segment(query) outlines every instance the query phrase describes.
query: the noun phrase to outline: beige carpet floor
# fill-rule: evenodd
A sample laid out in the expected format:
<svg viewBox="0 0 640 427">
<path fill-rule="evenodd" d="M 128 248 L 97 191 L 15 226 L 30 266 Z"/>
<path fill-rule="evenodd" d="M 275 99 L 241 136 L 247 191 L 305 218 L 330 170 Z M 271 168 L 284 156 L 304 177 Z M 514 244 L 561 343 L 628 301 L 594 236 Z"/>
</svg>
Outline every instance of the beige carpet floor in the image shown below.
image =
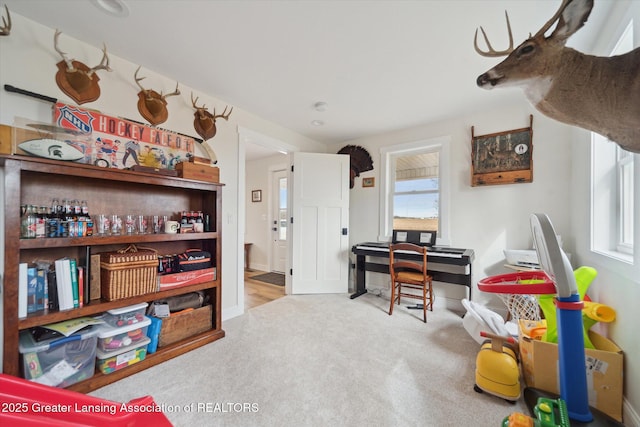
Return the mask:
<svg viewBox="0 0 640 427">
<path fill-rule="evenodd" d="M 514 405 L 494 396 L 473 392 L 475 359 L 479 346 L 463 328 L 460 314 L 437 308 L 428 314 L 428 323 L 424 324 L 419 317 L 422 312 L 401 307 L 388 317 L 388 300 L 369 294 L 353 300 L 346 295 L 319 295 L 287 296 L 258 307 L 224 323 L 225 338 L 93 392 L 92 395 L 118 402 L 125 402 L 144 395 L 152 395 L 157 403 L 170 409 L 164 412 L 175 426 L 474 426 L 499 426 L 503 418 L 514 411 L 528 412 L 521 400 Z"/>
</svg>

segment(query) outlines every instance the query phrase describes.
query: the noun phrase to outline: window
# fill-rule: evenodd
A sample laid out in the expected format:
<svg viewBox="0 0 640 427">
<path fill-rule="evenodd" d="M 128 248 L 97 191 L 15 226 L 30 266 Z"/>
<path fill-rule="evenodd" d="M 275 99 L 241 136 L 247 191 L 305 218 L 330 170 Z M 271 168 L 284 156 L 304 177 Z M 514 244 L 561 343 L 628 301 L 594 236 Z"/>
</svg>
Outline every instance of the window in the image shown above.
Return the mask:
<svg viewBox="0 0 640 427">
<path fill-rule="evenodd" d="M 287 177 L 282 177 L 278 179 L 278 223 L 277 227 L 278 229 L 278 239 L 282 241 L 287 241 L 287 226 L 288 222 L 287 213 Z"/>
<path fill-rule="evenodd" d="M 437 244 L 448 244 L 448 179 L 449 137 L 435 139 L 381 148 L 382 178 L 381 192 L 379 240 L 389 240 L 393 229 L 437 230 Z"/>
<path fill-rule="evenodd" d="M 423 153 L 397 156 L 392 156 L 393 165 L 395 169 L 395 182 L 393 196 L 393 229 L 418 230 L 438 230 L 439 206 L 439 151 Z"/>
<path fill-rule="evenodd" d="M 620 148 L 605 137 L 592 132 L 592 250 L 605 255 L 625 261 L 632 262 L 634 247 L 634 158 L 633 154 Z M 633 21 L 626 28 L 610 55 L 618 55 L 633 49 Z"/>
</svg>

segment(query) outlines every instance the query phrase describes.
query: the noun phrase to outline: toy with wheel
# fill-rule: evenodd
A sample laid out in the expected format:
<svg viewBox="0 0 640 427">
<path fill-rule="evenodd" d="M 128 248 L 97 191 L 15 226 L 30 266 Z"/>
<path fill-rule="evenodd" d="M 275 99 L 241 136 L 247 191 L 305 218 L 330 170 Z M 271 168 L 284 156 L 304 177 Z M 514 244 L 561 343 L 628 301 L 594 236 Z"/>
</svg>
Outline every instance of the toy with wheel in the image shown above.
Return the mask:
<svg viewBox="0 0 640 427">
<path fill-rule="evenodd" d="M 555 302 L 558 334 L 558 370 L 560 382 L 560 396 L 566 404 L 568 415 L 574 425 L 622 425 L 599 411 L 590 409 L 588 402 L 586 368 L 583 329 L 582 312 L 584 305 L 580 297 L 572 268 L 566 255 L 560 248 L 555 231 L 546 214 L 531 214 L 531 225 L 534 243 L 543 273 L 532 272 L 495 276 L 480 281 L 477 286 L 481 291 L 496 293 L 556 294 Z M 545 392 L 527 387 L 524 394 L 525 400 L 532 413 L 540 397 L 545 397 Z M 522 285 L 522 280 L 531 280 L 530 284 Z"/>
<path fill-rule="evenodd" d="M 517 340 L 510 336 L 506 337 L 481 331 L 480 335 L 488 339 L 483 343 L 476 359 L 475 383 L 474 390 L 479 393 L 486 392 L 502 398 L 513 404 L 520 398 L 521 390 L 519 376 Z"/>
</svg>

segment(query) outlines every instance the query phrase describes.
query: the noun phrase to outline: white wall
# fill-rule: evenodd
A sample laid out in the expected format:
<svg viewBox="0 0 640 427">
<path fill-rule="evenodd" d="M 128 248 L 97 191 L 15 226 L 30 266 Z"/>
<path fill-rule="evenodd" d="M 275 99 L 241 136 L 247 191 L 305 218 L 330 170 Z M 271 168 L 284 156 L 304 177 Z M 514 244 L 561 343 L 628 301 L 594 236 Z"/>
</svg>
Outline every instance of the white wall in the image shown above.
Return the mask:
<svg viewBox="0 0 640 427">
<path fill-rule="evenodd" d="M 244 188 L 239 188 L 240 177 L 239 156 L 238 128 L 250 129 L 303 151 L 325 152 L 326 146 L 254 115 L 235 106 L 228 122 L 217 122 L 218 130 L 215 138 L 207 142 L 217 155 L 221 182 L 225 184 L 223 191 L 222 306 L 224 319 L 240 314 L 244 311 L 238 284 L 244 278 L 238 273 L 243 271 L 243 244 L 238 242 L 239 223 L 244 221 L 244 211 L 240 215 L 239 206 L 245 202 L 238 199 L 238 194 L 244 194 Z M 59 90 L 55 82 L 56 66 L 60 56 L 53 49 L 54 30 L 12 12 L 13 29 L 10 36 L 0 38 L 0 85 L 8 84 L 23 89 L 49 96 L 71 104 L 76 104 Z M 110 65 L 114 72 L 99 71 L 101 96 L 97 101 L 83 105 L 84 108 L 96 109 L 105 113 L 144 122 L 137 110 L 137 94 L 139 89 L 134 80 L 133 76 L 138 64 L 110 54 Z M 169 119 L 160 127 L 198 137 L 193 127 L 193 110 L 190 100 L 191 90 L 208 106 L 223 107 L 229 103 L 180 84 L 181 96 L 168 98 Z M 10 93 L 0 88 L 0 124 L 13 125 L 15 117 L 25 118 L 31 121 L 52 122 L 51 104 L 21 95 Z M 93 64 L 99 62 L 102 54 L 101 47 L 90 46 L 63 33 L 60 42 L 65 51 L 78 60 Z M 145 82 L 148 87 L 166 92 L 172 91 L 175 87 L 175 80 L 144 69 Z M 4 212 L 0 212 L 0 221 L 4 219 Z"/>
<path fill-rule="evenodd" d="M 572 251 L 570 232 L 570 194 L 571 158 L 568 128 L 539 114 L 523 99 L 520 103 L 497 110 L 485 111 L 445 121 L 381 135 L 350 141 L 335 146 L 336 151 L 347 143 L 362 146 L 368 150 L 374 161 L 374 170 L 361 175 L 351 192 L 350 219 L 351 232 L 350 245 L 365 241 L 375 241 L 378 235 L 380 170 L 380 147 L 417 141 L 447 135 L 451 137 L 449 173 L 450 177 L 450 246 L 473 249 L 476 253 L 473 268 L 473 300 L 486 301 L 497 309 L 504 310 L 504 305 L 493 296 L 479 292 L 474 284 L 483 277 L 508 272 L 504 267 L 503 248 L 522 249 L 531 247 L 529 217 L 532 212 L 546 212 L 550 217 L 558 233 L 565 236 L 565 250 Z M 533 127 L 533 183 L 470 187 L 471 147 L 471 126 L 475 127 L 474 134 L 480 135 L 528 127 L 530 114 L 534 114 Z M 465 287 L 450 285 L 436 285 L 436 304 L 445 302 L 443 297 L 447 297 L 452 308 L 462 310 L 459 300 L 465 297 Z M 388 290 L 388 276 L 375 273 L 367 273 L 367 286 Z M 362 188 L 361 178 L 375 176 L 376 188 Z"/>
<path fill-rule="evenodd" d="M 272 194 L 271 171 L 286 169 L 289 162 L 289 156 L 282 154 L 252 161 L 246 162 L 246 192 L 245 196 L 246 216 L 245 242 L 252 243 L 250 262 L 250 268 L 270 272 L 269 248 L 272 236 L 270 218 L 270 199 L 276 196 Z M 262 202 L 251 202 L 251 194 L 252 190 L 262 190 Z"/>
<path fill-rule="evenodd" d="M 589 231 L 591 226 L 590 207 L 591 194 L 590 173 L 591 158 L 590 153 L 590 133 L 576 128 L 572 134 L 572 150 L 574 161 L 572 172 L 572 204 L 571 209 L 572 233 L 575 237 L 576 258 L 579 263 L 597 268 L 598 276 L 589 289 L 589 295 L 593 300 L 613 307 L 616 311 L 616 320 L 609 327 L 600 329 L 606 334 L 625 352 L 624 370 L 625 424 L 639 426 L 640 421 L 640 349 L 638 327 L 640 320 L 638 305 L 640 301 L 640 250 L 637 249 L 640 244 L 640 155 L 636 154 L 634 160 L 635 173 L 634 192 L 636 220 L 634 226 L 634 241 L 636 246 L 634 266 L 593 253 L 590 249 Z M 613 49 L 615 41 L 619 39 L 631 17 L 634 21 L 634 46 L 640 46 L 640 1 L 617 3 L 607 25 L 600 34 L 594 53 L 605 56 Z"/>
</svg>

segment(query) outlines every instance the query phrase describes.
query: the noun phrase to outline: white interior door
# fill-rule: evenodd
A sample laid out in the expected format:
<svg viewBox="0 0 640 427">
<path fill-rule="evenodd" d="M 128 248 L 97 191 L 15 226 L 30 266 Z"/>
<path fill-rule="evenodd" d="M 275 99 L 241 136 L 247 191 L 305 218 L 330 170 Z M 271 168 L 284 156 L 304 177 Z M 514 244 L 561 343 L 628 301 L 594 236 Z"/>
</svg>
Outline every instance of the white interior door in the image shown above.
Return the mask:
<svg viewBox="0 0 640 427">
<path fill-rule="evenodd" d="M 292 270 L 291 283 L 291 293 L 296 294 L 323 293 L 348 293 L 349 251 L 348 245 L 349 201 L 349 156 L 345 155 L 293 152 L 292 206 L 291 236 L 292 240 L 291 261 Z"/>
<path fill-rule="evenodd" d="M 286 269 L 288 250 L 287 252 L 288 226 L 289 218 L 287 206 L 287 188 L 288 174 L 286 170 L 272 171 L 271 182 L 271 224 L 270 228 L 271 246 L 270 269 L 274 272 L 284 273 Z"/>
</svg>

